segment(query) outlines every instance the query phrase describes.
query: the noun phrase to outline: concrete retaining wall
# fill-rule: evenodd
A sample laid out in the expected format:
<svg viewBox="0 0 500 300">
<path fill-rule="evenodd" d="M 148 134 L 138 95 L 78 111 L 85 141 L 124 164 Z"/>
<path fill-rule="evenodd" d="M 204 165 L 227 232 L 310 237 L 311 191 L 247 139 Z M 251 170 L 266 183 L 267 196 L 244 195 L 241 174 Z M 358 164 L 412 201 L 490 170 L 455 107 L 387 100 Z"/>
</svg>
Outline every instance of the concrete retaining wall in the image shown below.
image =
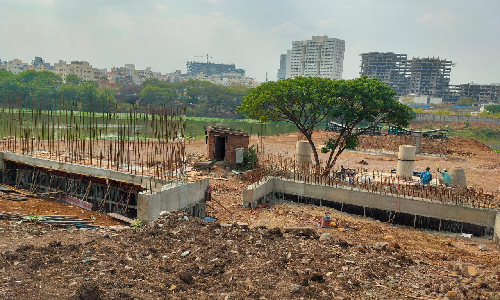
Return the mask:
<svg viewBox="0 0 500 300">
<path fill-rule="evenodd" d="M 500 212 L 495 210 L 475 208 L 437 202 L 425 201 L 407 198 L 395 198 L 397 196 L 372 193 L 360 190 L 347 188 L 338 188 L 327 186 L 310 184 L 277 178 L 270 178 L 269 180 L 258 185 L 249 187 L 244 193 L 244 205 L 247 207 L 255 207 L 260 204 L 267 201 L 279 201 L 279 194 L 286 195 L 294 195 L 301 197 L 313 199 L 317 199 L 353 205 L 365 208 L 372 208 L 387 211 L 395 211 L 397 201 L 397 212 L 418 216 L 428 217 L 438 219 L 442 219 L 472 224 L 488 228 L 494 228 L 496 237 L 500 239 Z"/>
<path fill-rule="evenodd" d="M 500 125 L 500 118 L 490 118 L 473 116 L 451 115 L 443 115 L 431 114 L 417 113 L 414 121 L 431 122 L 473 122 L 493 124 Z"/>
<path fill-rule="evenodd" d="M 209 183 L 208 179 L 203 179 L 203 180 L 191 183 L 186 183 L 167 185 L 163 187 L 161 192 L 152 194 L 148 192 L 142 192 L 139 194 L 138 209 L 138 219 L 149 222 L 159 217 L 160 212 L 165 211 L 181 210 L 187 208 L 203 203 L 200 207 L 195 210 L 195 215 L 198 217 L 205 217 L 205 205 L 204 207 L 205 191 L 207 190 Z"/>
</svg>

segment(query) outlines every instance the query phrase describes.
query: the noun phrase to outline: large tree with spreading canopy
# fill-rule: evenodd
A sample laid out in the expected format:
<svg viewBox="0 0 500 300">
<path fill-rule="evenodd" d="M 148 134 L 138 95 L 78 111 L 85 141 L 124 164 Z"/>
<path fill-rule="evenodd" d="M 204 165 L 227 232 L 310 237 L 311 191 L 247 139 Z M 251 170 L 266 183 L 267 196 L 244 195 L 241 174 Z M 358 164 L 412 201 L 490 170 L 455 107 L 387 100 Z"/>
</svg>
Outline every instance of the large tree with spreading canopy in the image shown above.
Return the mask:
<svg viewBox="0 0 500 300">
<path fill-rule="evenodd" d="M 257 119 L 263 121 L 286 121 L 294 123 L 310 144 L 312 149 L 316 166 L 320 167 L 319 155 L 312 139 L 313 131 L 317 125 L 328 120 L 335 120 L 342 125 L 342 129 L 337 137 L 328 139 L 321 151 L 325 153 L 330 153 L 325 168 L 325 172 L 329 172 L 335 164 L 338 157 L 346 148 L 356 145 L 358 136 L 382 123 L 386 123 L 402 127 L 406 127 L 414 115 L 410 107 L 400 103 L 395 98 L 396 92 L 387 85 L 377 80 L 364 77 L 348 80 L 335 80 L 313 77 L 297 77 L 274 82 L 267 82 L 252 90 L 238 109 L 242 112 L 246 113 L 248 118 Z M 368 126 L 358 130 L 353 130 L 364 121 L 368 122 Z"/>
</svg>

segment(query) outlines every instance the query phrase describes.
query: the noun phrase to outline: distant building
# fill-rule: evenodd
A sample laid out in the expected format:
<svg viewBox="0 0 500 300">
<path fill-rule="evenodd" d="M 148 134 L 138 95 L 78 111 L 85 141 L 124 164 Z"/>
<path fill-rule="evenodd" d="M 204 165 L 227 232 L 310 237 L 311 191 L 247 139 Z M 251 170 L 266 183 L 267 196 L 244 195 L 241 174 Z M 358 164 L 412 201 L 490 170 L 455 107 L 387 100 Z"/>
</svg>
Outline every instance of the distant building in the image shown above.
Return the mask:
<svg viewBox="0 0 500 300">
<path fill-rule="evenodd" d="M 448 100 L 449 90 L 449 86 L 451 69 L 453 65 L 452 61 L 436 58 L 414 58 L 408 62 L 409 66 L 408 69 L 409 73 L 408 92 L 410 94 L 420 94 L 441 98 L 446 102 Z"/>
<path fill-rule="evenodd" d="M 407 55 L 405 54 L 398 54 L 391 52 L 385 53 L 372 52 L 361 54 L 361 69 L 360 76 L 365 76 L 372 79 L 377 79 L 387 84 L 396 91 L 398 96 L 400 96 L 408 94 L 408 76 L 409 78 Z"/>
<path fill-rule="evenodd" d="M 1 63 L 0 64 L 0 69 L 5 69 L 15 74 L 18 74 L 29 70 L 29 64 L 21 62 L 23 61 L 19 59 L 15 59 L 10 61 L 5 61 Z"/>
<path fill-rule="evenodd" d="M 410 95 L 412 94 L 400 97 L 399 98 L 399 102 L 409 105 L 416 104 L 428 105 L 433 104 L 437 105 L 442 104 L 442 98 L 434 97 L 430 97 L 426 95 Z"/>
<path fill-rule="evenodd" d="M 204 75 L 208 76 L 212 76 L 221 75 L 224 73 L 237 73 L 245 76 L 245 70 L 241 69 L 236 69 L 235 64 L 223 64 L 196 62 L 187 62 L 186 66 L 187 68 L 187 75 L 192 77 L 197 76 L 203 73 Z"/>
<path fill-rule="evenodd" d="M 298 76 L 311 77 L 318 77 L 334 79 L 342 79 L 344 54 L 345 50 L 345 41 L 334 38 L 328 38 L 328 36 L 313 36 L 311 40 L 296 41 L 292 42 L 292 49 L 287 51 L 286 60 L 286 69 L 285 78 L 293 78 Z"/>
<path fill-rule="evenodd" d="M 103 75 L 103 71 L 99 69 L 93 68 L 88 62 L 84 61 L 73 61 L 69 64 L 62 60 L 59 60 L 59 62 L 54 64 L 54 68 L 52 71 L 58 75 L 62 77 L 63 81 L 65 82 L 68 75 L 72 74 L 76 75 L 82 79 L 88 81 L 93 81 L 98 79 Z"/>
<path fill-rule="evenodd" d="M 286 61 L 287 55 L 288 54 L 281 54 L 280 57 L 280 68 L 278 69 L 277 78 L 279 80 L 285 79 L 286 77 L 286 65 L 287 59 Z"/>
<path fill-rule="evenodd" d="M 35 59 L 32 61 L 32 65 L 35 70 L 52 70 L 55 68 L 49 64 L 51 63 L 47 63 L 40 57 L 36 57 L 35 55 Z"/>
<path fill-rule="evenodd" d="M 406 54 L 398 54 L 391 52 L 385 53 L 372 52 L 361 54 L 361 68 L 360 75 L 378 79 L 387 84 L 396 91 L 398 97 L 410 94 L 417 95 L 425 95 L 431 98 L 440 98 L 446 102 L 450 102 L 454 99 L 449 87 L 451 69 L 453 65 L 452 61 L 438 58 L 413 58 L 409 60 Z"/>
<path fill-rule="evenodd" d="M 500 84 L 493 84 L 485 85 L 472 83 L 463 84 L 450 86 L 451 91 L 453 92 L 457 100 L 463 97 L 468 97 L 475 98 L 479 104 L 496 103 L 500 103 Z"/>
<path fill-rule="evenodd" d="M 161 80 L 171 82 L 179 82 L 183 79 L 182 78 L 181 70 L 176 70 L 176 71 L 169 73 L 167 73 L 160 78 Z"/>
</svg>

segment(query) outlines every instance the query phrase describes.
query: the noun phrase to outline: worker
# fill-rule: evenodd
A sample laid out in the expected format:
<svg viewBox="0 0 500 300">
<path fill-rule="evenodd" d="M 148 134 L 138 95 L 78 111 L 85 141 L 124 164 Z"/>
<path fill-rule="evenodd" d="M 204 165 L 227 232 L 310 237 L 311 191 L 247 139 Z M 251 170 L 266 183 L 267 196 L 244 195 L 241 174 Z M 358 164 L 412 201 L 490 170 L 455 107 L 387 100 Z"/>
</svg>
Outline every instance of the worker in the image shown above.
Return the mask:
<svg viewBox="0 0 500 300">
<path fill-rule="evenodd" d="M 341 171 L 340 173 L 342 182 L 344 179 L 345 181 L 346 170 L 342 164 L 341 166 Z"/>
<path fill-rule="evenodd" d="M 437 172 L 441 173 L 442 177 L 443 183 L 448 186 L 451 182 L 451 177 L 449 173 L 448 173 L 446 169 L 442 169 L 442 171 L 441 172 L 439 168 L 437 168 Z"/>
<path fill-rule="evenodd" d="M 431 182 L 432 178 L 432 174 L 430 172 L 430 167 L 427 167 L 425 171 L 420 174 L 420 179 L 423 184 L 429 184 Z"/>
</svg>

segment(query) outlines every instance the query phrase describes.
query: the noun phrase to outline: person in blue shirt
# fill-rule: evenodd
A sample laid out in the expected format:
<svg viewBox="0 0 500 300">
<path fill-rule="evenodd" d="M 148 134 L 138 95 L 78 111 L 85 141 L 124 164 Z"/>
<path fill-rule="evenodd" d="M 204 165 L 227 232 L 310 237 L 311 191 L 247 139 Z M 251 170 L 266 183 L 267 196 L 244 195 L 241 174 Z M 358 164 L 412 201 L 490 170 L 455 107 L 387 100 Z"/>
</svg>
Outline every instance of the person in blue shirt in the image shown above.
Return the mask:
<svg viewBox="0 0 500 300">
<path fill-rule="evenodd" d="M 449 173 L 448 173 L 446 169 L 443 169 L 441 172 L 439 168 L 437 168 L 437 172 L 441 173 L 442 177 L 443 183 L 448 186 L 451 182 L 451 177 Z"/>
<path fill-rule="evenodd" d="M 432 174 L 430 172 L 430 167 L 428 167 L 427 166 L 426 171 L 422 172 L 420 176 L 420 179 L 423 184 L 429 184 L 431 182 L 432 178 Z"/>
</svg>

